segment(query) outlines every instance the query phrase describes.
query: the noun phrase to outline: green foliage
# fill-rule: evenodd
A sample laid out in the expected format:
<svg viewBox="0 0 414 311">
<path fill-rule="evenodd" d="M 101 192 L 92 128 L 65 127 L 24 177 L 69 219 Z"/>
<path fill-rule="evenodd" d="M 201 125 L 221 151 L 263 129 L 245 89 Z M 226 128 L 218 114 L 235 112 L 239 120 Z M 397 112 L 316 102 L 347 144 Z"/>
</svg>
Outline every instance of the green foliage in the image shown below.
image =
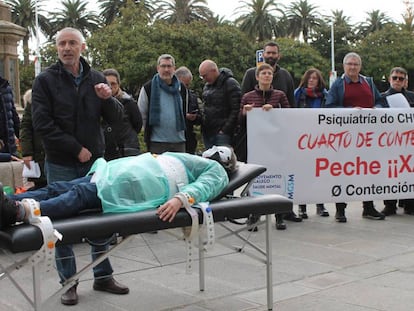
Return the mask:
<svg viewBox="0 0 414 311">
<path fill-rule="evenodd" d="M 135 95 L 141 86 L 153 76 L 156 71 L 156 60 L 160 54 L 169 53 L 175 57 L 177 67 L 185 65 L 192 71 L 194 76 L 198 77 L 198 66 L 205 59 L 212 59 L 221 67 L 226 67 L 232 70 L 236 78 L 240 81 L 246 69 L 253 65 L 248 61 L 254 57 L 254 50 L 252 45 L 245 35 L 234 26 L 228 25 L 218 25 L 209 27 L 203 22 L 193 22 L 189 24 L 181 25 L 170 24 L 159 20 L 151 25 L 144 13 L 136 5 L 127 5 L 126 10 L 122 12 L 122 16 L 114 20 L 112 24 L 98 31 L 94 32 L 88 42 L 92 63 L 95 68 L 102 69 L 112 67 L 117 69 L 120 73 L 123 86 L 130 92 Z M 200 92 L 202 85 L 200 80 L 195 77 L 193 87 Z"/>
<path fill-rule="evenodd" d="M 298 85 L 302 76 L 306 70 L 312 67 L 319 69 L 324 76 L 325 80 L 328 80 L 329 74 L 329 62 L 319 54 L 320 53 L 309 45 L 290 38 L 278 38 L 276 41 L 280 48 L 281 58 L 278 63 L 282 67 L 288 70 L 291 74 L 295 81 L 295 85 Z M 259 47 L 263 47 L 264 43 L 262 43 Z"/>
<path fill-rule="evenodd" d="M 362 72 L 366 75 L 373 76 L 375 81 L 378 82 L 382 80 L 384 76 L 388 77 L 390 69 L 396 66 L 401 66 L 408 70 L 409 76 L 413 76 L 414 72 L 414 65 L 412 55 L 414 48 L 414 40 L 413 33 L 401 29 L 397 26 L 393 25 L 388 25 L 383 29 L 372 33 L 362 40 L 356 51 L 362 56 Z"/>
<path fill-rule="evenodd" d="M 29 65 L 23 65 L 25 64 L 21 61 L 19 67 L 20 87 L 21 93 L 24 94 L 27 90 L 32 88 L 32 84 L 35 76 L 34 64 L 30 61 Z"/>
</svg>

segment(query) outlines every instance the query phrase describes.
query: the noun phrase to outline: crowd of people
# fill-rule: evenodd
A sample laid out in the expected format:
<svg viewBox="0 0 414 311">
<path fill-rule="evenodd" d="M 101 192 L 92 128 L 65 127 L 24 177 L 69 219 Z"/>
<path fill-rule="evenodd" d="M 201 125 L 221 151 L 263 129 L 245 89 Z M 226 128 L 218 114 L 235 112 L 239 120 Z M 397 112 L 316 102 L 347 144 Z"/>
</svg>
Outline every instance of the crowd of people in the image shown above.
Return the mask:
<svg viewBox="0 0 414 311">
<path fill-rule="evenodd" d="M 380 94 L 371 78 L 361 74 L 362 59 L 357 53 L 350 52 L 343 59 L 344 74 L 335 81 L 328 91 L 321 72 L 315 67 L 305 71 L 297 89 L 289 72 L 278 64 L 281 52 L 278 43 L 271 41 L 263 49 L 264 63 L 246 70 L 240 85 L 229 68 L 220 68 L 212 59 L 205 59 L 199 64 L 198 73 L 205 84 L 200 96 L 191 89 L 192 73 L 186 66 L 176 67 L 176 60 L 171 54 L 163 54 L 158 57 L 156 71 L 153 77 L 143 85 L 136 100 L 121 88 L 121 77 L 116 69 L 110 68 L 100 72 L 92 68 L 81 55 L 86 47 L 84 37 L 78 29 L 64 28 L 56 35 L 57 62 L 38 75 L 33 82 L 33 88 L 24 95 L 25 109 L 21 124 L 17 115 L 11 88 L 7 81 L 0 76 L 0 161 L 21 160 L 28 168 L 34 161 L 40 164 L 42 177 L 30 179 L 35 185 L 22 195 L 7 196 L 0 190 L 0 228 L 27 219 L 31 206 L 36 206 L 53 219 L 74 216 L 83 208 L 97 208 L 104 212 L 123 212 L 154 208 L 162 220 L 171 221 L 179 209 L 187 204 L 186 200 L 190 197 L 198 201 L 213 199 L 228 182 L 226 171 L 235 167 L 234 147 L 239 161 L 247 161 L 246 115 L 254 108 L 264 109 L 349 107 L 362 108 L 387 107 L 387 96 L 400 92 L 414 107 L 414 93 L 407 90 L 408 82 L 407 70 L 401 67 L 392 68 L 389 77 L 390 89 Z M 93 289 L 116 294 L 128 294 L 129 288 L 115 281 L 109 259 L 105 259 L 93 269 L 94 277 Z M 384 209 L 380 212 L 376 210 L 372 201 L 362 202 L 362 217 L 379 220 L 396 213 L 397 203 L 405 208 L 406 214 L 414 214 L 414 199 L 395 200 L 384 200 Z M 71 245 L 56 247 L 56 265 L 62 285 L 76 273 L 76 263 Z M 300 204 L 297 212 L 276 216 L 276 230 L 286 230 L 285 220 L 299 222 L 309 217 L 305 204 Z M 63 305 L 78 304 L 77 283 L 60 296 Z M 194 125 L 200 125 L 204 147 L 209 150 L 207 157 L 196 156 L 197 138 L 194 132 Z M 347 222 L 345 213 L 346 203 L 338 202 L 336 206 L 335 220 L 339 222 Z M 91 250 L 93 259 L 108 249 L 108 243 L 94 243 Z M 317 203 L 316 214 L 322 217 L 330 216 L 323 203 Z M 184 182 L 180 187 L 173 186 L 169 178 L 183 172 L 179 178 Z M 110 185 L 134 182 L 134 192 Z M 137 137 L 143 127 L 145 148 Z M 21 153 L 17 153 L 16 142 L 20 133 Z M 253 225 L 259 218 L 252 214 L 248 221 Z"/>
</svg>

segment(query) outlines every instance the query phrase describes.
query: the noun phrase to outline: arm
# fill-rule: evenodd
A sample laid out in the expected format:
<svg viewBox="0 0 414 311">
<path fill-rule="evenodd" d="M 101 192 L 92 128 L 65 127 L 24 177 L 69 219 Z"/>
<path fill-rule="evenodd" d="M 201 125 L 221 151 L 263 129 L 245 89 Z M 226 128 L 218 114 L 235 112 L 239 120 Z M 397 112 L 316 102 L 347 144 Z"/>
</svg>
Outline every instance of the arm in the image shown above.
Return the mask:
<svg viewBox="0 0 414 311">
<path fill-rule="evenodd" d="M 13 102 L 12 109 L 12 116 L 14 125 L 13 125 L 16 137 L 19 138 L 20 136 L 20 119 L 19 117 L 14 103 Z"/>
<path fill-rule="evenodd" d="M 142 117 L 137 104 L 132 98 L 125 101 L 124 105 L 126 113 L 128 114 L 129 120 L 134 130 L 138 133 L 141 131 L 143 122 L 142 121 Z"/>
<path fill-rule="evenodd" d="M 289 107 L 294 108 L 296 108 L 296 105 L 294 95 L 294 82 L 292 77 L 288 71 L 287 73 L 288 77 L 286 82 L 287 84 L 287 89 L 286 96 L 289 103 Z M 283 108 L 283 105 L 282 106 Z"/>
<path fill-rule="evenodd" d="M 249 68 L 245 73 L 242 80 L 241 87 L 241 94 L 243 94 L 243 95 L 248 92 L 252 91 L 257 83 L 255 76 L 255 68 Z"/>
<path fill-rule="evenodd" d="M 228 183 L 228 179 L 226 171 L 224 169 L 218 162 L 193 155 L 187 154 L 178 154 L 178 153 L 172 156 L 174 156 L 180 159 L 186 167 L 189 180 L 189 184 L 181 188 L 179 191 L 194 199 L 194 203 L 201 202 L 206 202 L 211 200 L 221 193 Z M 174 218 L 179 209 L 183 207 L 182 198 L 184 196 L 179 195 L 169 200 L 158 208 L 157 213 L 162 220 L 171 222 Z"/>
<path fill-rule="evenodd" d="M 287 96 L 282 91 L 282 93 L 280 97 L 280 103 L 282 108 L 291 108 L 290 102 L 288 100 Z"/>
<path fill-rule="evenodd" d="M 145 127 L 146 125 L 148 114 L 148 104 L 149 100 L 144 87 L 142 87 L 138 98 L 138 107 L 141 114 L 143 126 Z"/>
<path fill-rule="evenodd" d="M 236 126 L 240 109 L 241 91 L 239 83 L 233 78 L 230 78 L 223 83 L 228 83 L 225 87 L 227 93 L 225 98 L 229 101 L 226 104 L 229 106 L 230 112 L 228 117 L 224 125 L 222 126 L 221 131 L 225 134 L 229 135 L 233 135 L 234 130 Z"/>
<path fill-rule="evenodd" d="M 342 81 L 342 79 L 338 78 L 333 84 L 328 92 L 326 99 L 325 106 L 327 108 L 336 108 L 341 107 L 343 106 L 342 101 L 341 99 L 340 101 L 340 96 L 339 91 L 340 83 L 344 83 Z"/>
<path fill-rule="evenodd" d="M 388 108 L 389 106 L 385 98 L 383 97 L 382 97 L 371 78 L 372 87 L 374 98 L 374 106 L 378 108 Z"/>
</svg>

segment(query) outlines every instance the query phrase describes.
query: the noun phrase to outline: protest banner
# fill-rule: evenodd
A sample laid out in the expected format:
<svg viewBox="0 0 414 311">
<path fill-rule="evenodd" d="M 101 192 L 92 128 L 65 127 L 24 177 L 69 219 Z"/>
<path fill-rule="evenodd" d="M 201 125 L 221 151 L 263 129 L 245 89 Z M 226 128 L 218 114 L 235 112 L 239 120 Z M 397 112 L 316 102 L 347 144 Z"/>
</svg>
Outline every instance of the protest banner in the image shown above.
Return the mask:
<svg viewBox="0 0 414 311">
<path fill-rule="evenodd" d="M 267 112 L 257 108 L 247 114 L 247 130 L 248 162 L 261 164 L 267 167 L 267 171 L 256 179 L 251 189 L 253 195 L 273 193 L 280 194 L 292 199 L 296 203 L 342 202 L 390 199 L 414 198 L 414 113 L 412 109 L 280 109 L 273 109 Z"/>
</svg>

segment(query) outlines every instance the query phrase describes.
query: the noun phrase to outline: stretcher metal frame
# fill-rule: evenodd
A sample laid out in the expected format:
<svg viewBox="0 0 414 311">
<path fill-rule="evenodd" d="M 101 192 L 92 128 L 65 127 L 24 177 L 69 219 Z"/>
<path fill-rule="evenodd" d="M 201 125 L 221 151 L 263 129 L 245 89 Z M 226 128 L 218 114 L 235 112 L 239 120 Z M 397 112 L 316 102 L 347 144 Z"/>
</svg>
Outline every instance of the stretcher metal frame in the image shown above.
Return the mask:
<svg viewBox="0 0 414 311">
<path fill-rule="evenodd" d="M 42 261 L 38 260 L 43 243 L 43 239 L 41 231 L 38 227 L 27 224 L 20 224 L 0 231 L 0 247 L 5 254 L 31 251 L 35 253 L 4 267 L 0 263 L 0 281 L 4 278 L 9 278 L 14 285 L 35 310 L 40 310 L 43 303 L 47 300 L 62 293 L 75 284 L 81 275 L 89 271 L 137 234 L 175 228 L 191 226 L 192 219 L 185 210 L 180 210 L 172 223 L 160 221 L 154 210 L 135 213 L 105 214 L 88 214 L 66 219 L 53 221 L 53 227 L 64 236 L 62 241 L 58 241 L 57 245 L 82 243 L 88 241 L 119 236 L 124 237 L 121 242 L 113 246 L 94 261 L 84 267 L 75 275 L 64 283 L 63 287 L 46 299 L 42 301 L 41 288 L 41 275 Z M 222 224 L 230 233 L 220 238 L 233 234 L 258 251 L 265 255 L 266 271 L 267 303 L 268 311 L 273 309 L 272 251 L 271 244 L 272 225 L 271 218 L 272 214 L 285 214 L 291 212 L 293 204 L 291 200 L 279 195 L 266 195 L 255 197 L 249 196 L 249 189 L 254 179 L 266 170 L 262 165 L 240 163 L 236 172 L 231 175 L 229 184 L 217 198 L 210 203 L 215 223 L 219 223 L 237 219 L 246 218 L 251 214 L 265 215 L 266 246 L 264 251 L 253 244 L 239 234 L 243 230 L 247 230 L 246 226 L 238 230 L 234 230 Z M 33 299 L 29 296 L 13 277 L 12 272 L 25 265 L 32 265 Z M 199 291 L 205 291 L 205 251 L 203 247 L 199 247 Z M 197 209 L 200 224 L 203 224 L 203 214 L 201 210 Z M 233 192 L 242 188 L 240 197 L 234 197 Z M 199 245 L 203 245 L 203 235 L 199 235 Z"/>
</svg>

